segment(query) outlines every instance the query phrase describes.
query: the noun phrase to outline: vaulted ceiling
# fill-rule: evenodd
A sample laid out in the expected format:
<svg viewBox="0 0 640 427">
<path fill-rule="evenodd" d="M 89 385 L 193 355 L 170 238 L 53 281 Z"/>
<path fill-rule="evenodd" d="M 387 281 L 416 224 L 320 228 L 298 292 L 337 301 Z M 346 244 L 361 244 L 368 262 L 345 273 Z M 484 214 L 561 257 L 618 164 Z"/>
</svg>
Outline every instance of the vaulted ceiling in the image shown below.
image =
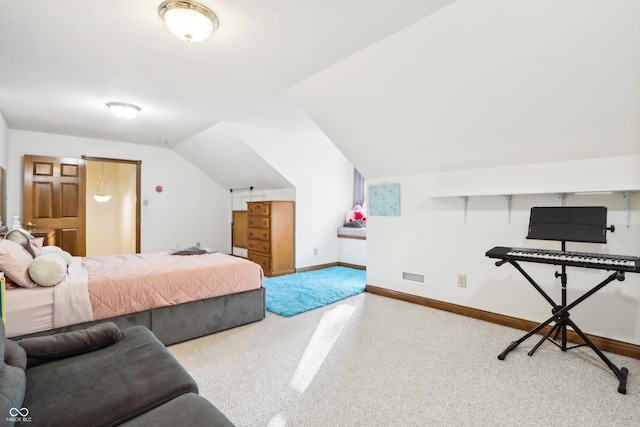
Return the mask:
<svg viewBox="0 0 640 427">
<path fill-rule="evenodd" d="M 228 177 L 227 186 L 242 186 L 224 156 L 248 160 L 243 172 L 260 171 L 266 185 L 287 185 L 287 179 L 265 163 L 233 129 L 243 125 L 310 139 L 325 134 L 366 177 L 373 177 L 637 153 L 640 135 L 640 49 L 639 2 L 586 0 L 537 1 L 407 0 L 400 5 L 378 0 L 322 1 L 278 0 L 201 0 L 220 18 L 220 27 L 208 41 L 190 44 L 174 38 L 156 12 L 161 1 L 32 0 L 0 3 L 0 110 L 10 128 L 152 145 L 164 141 L 209 174 Z M 111 116 L 104 104 L 110 101 L 130 102 L 143 108 L 136 120 L 126 121 Z"/>
</svg>

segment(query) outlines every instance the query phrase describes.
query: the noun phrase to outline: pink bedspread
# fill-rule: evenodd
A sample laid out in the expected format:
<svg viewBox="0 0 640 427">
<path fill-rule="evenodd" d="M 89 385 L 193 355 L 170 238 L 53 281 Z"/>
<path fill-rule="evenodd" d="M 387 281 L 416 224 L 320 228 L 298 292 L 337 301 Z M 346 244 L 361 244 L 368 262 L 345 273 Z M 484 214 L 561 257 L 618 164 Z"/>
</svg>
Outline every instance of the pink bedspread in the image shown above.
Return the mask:
<svg viewBox="0 0 640 427">
<path fill-rule="evenodd" d="M 263 271 L 259 265 L 244 259 L 218 253 L 198 255 L 170 255 L 166 252 L 154 252 L 152 253 L 91 257 L 82 258 L 88 272 L 89 280 L 89 295 L 95 320 L 148 310 L 154 308 L 173 305 L 261 288 L 263 281 Z"/>
</svg>

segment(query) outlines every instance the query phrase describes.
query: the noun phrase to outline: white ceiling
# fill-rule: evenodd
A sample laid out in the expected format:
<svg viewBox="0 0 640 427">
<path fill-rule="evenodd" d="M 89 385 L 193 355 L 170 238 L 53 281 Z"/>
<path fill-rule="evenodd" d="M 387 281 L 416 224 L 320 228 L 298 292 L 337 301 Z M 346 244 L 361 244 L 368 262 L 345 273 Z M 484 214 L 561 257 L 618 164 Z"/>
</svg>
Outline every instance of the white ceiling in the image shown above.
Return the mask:
<svg viewBox="0 0 640 427">
<path fill-rule="evenodd" d="M 105 1 L 67 0 L 0 1 L 0 108 L 9 128 L 156 145 L 160 139 L 172 146 L 220 122 L 243 122 L 304 132 L 311 122 L 288 102 L 283 101 L 285 88 L 425 16 L 454 0 L 404 0 L 402 8 L 390 7 L 387 1 L 355 0 L 302 1 L 298 0 L 201 0 L 219 16 L 220 28 L 207 41 L 190 44 L 176 38 L 168 31 L 157 12 L 160 1 L 109 0 Z M 104 104 L 110 101 L 130 102 L 141 107 L 142 111 L 134 121 L 122 121 L 110 115 Z"/>
<path fill-rule="evenodd" d="M 162 140 L 225 187 L 243 187 L 245 182 L 290 186 L 288 180 L 262 160 L 226 123 L 313 138 L 328 137 L 367 178 L 631 154 L 640 152 L 640 25 L 640 1 L 603 2 L 599 0 L 404 0 L 400 5 L 380 0 L 200 0 L 218 14 L 221 27 L 206 42 L 190 44 L 173 37 L 156 12 L 161 1 L 30 0 L 0 2 L 0 110 L 9 128 L 151 145 Z M 136 120 L 124 121 L 111 116 L 104 104 L 110 101 L 130 102 L 143 108 Z M 248 176 L 249 170 L 260 171 L 263 179 Z"/>
</svg>

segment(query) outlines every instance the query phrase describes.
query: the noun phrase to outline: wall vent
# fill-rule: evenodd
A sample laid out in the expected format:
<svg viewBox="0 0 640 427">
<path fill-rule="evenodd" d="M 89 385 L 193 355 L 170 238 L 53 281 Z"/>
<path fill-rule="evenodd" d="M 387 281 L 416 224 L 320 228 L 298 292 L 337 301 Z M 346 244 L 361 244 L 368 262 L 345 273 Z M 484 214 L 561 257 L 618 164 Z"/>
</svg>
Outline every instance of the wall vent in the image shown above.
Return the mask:
<svg viewBox="0 0 640 427">
<path fill-rule="evenodd" d="M 426 285 L 426 274 L 422 273 L 406 272 L 402 272 L 402 278 L 403 280 L 421 284 Z"/>
</svg>

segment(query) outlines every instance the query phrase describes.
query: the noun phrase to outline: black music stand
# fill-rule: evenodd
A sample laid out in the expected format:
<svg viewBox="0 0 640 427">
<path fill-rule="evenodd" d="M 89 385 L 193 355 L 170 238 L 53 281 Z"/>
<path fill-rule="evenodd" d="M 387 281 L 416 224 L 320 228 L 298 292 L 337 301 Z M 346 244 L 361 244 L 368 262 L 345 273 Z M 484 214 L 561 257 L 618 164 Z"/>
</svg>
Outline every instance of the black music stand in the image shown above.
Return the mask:
<svg viewBox="0 0 640 427">
<path fill-rule="evenodd" d="M 513 265 L 527 280 L 549 303 L 552 307 L 552 316 L 518 340 L 513 342 L 499 355 L 498 359 L 503 360 L 509 352 L 516 348 L 520 344 L 552 323 L 553 325 L 527 354 L 531 357 L 535 352 L 545 341 L 549 341 L 564 351 L 583 346 L 589 346 L 614 373 L 619 380 L 618 392 L 626 395 L 626 385 L 628 369 L 624 367 L 619 368 L 610 361 L 569 317 L 569 311 L 583 301 L 614 280 L 624 281 L 624 272 L 615 272 L 571 303 L 567 304 L 567 280 L 566 265 L 561 265 L 561 273 L 555 272 L 553 276 L 561 278 L 561 303 L 557 304 L 522 268 L 516 260 L 503 260 L 495 263 L 499 266 L 507 262 Z M 561 242 L 561 251 L 566 252 L 566 241 L 576 242 L 606 243 L 606 232 L 615 230 L 613 226 L 606 227 L 607 207 L 532 207 L 527 239 L 552 240 Z M 585 343 L 567 347 L 567 326 L 571 327 Z M 560 345 L 557 341 L 560 334 Z"/>
</svg>

